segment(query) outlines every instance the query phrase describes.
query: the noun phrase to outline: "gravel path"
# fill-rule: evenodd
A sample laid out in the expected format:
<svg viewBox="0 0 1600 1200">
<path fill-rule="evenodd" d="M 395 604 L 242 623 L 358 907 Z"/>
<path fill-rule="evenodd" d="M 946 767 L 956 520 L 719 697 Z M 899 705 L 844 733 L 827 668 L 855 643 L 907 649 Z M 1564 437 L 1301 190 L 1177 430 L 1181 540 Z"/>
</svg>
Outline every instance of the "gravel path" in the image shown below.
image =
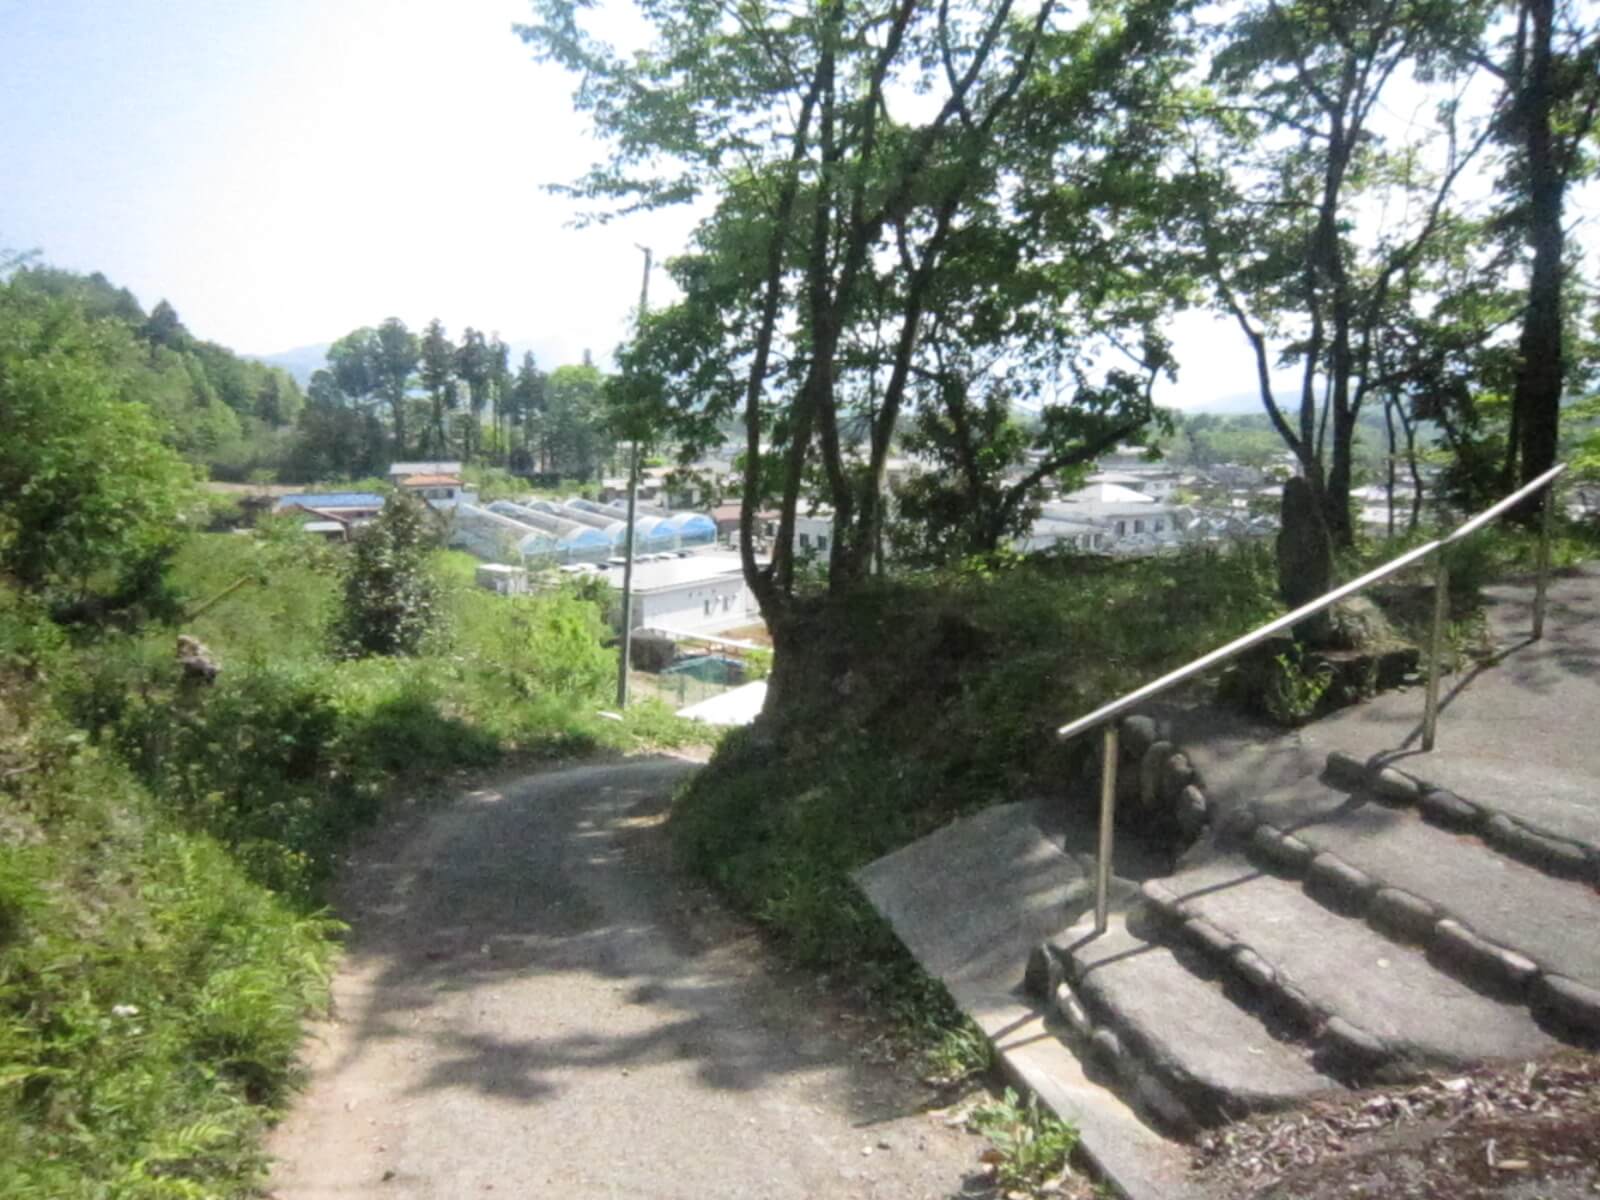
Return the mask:
<svg viewBox="0 0 1600 1200">
<path fill-rule="evenodd" d="M 387 829 L 352 860 L 339 909 L 352 928 L 347 955 L 335 981 L 335 1014 L 308 1046 L 310 1085 L 270 1142 L 278 1161 L 268 1191 L 279 1200 L 385 1197 L 878 1197 L 896 1200 L 984 1193 L 979 1140 L 923 1110 L 933 1097 L 904 1067 L 885 1062 L 867 1024 L 812 979 L 777 965 L 750 931 L 671 871 L 663 825 L 670 792 L 691 764 L 658 759 L 575 767 L 521 778 L 462 796 L 446 808 Z"/>
</svg>

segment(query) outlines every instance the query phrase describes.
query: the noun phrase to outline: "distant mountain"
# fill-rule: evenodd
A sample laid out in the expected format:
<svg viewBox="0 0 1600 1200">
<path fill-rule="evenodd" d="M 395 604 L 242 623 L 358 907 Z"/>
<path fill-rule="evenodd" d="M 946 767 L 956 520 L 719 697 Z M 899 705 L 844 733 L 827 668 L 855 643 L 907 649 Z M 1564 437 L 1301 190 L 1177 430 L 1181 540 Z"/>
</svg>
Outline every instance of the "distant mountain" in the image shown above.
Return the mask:
<svg viewBox="0 0 1600 1200">
<path fill-rule="evenodd" d="M 308 385 L 312 374 L 325 366 L 325 357 L 331 343 L 320 343 L 295 348 L 268 355 L 251 355 L 245 356 L 268 365 L 279 367 L 289 372 L 304 389 Z"/>
</svg>

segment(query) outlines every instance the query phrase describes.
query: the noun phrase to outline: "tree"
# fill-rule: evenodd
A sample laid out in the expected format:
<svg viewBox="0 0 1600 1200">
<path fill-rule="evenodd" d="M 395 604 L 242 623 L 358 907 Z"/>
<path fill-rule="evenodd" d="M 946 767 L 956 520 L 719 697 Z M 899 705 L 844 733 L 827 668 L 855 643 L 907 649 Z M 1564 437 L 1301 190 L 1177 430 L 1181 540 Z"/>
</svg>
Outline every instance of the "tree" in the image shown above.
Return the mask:
<svg viewBox="0 0 1600 1200">
<path fill-rule="evenodd" d="M 693 251 L 668 265 L 686 299 L 641 321 L 610 394 L 635 426 L 669 432 L 686 456 L 719 435 L 721 424 L 737 414 L 744 428 L 741 546 L 745 573 L 780 649 L 779 664 L 807 605 L 795 586 L 794 521 L 803 496 L 834 509 L 827 593 L 842 602 L 865 582 L 881 541 L 887 460 L 902 416 L 917 403 L 918 381 L 937 371 L 930 332 L 942 316 L 950 341 L 984 332 L 954 319 L 961 296 L 981 294 L 1017 268 L 1062 300 L 1060 245 L 1026 234 L 1052 228 L 1047 209 L 1029 202 L 1052 191 L 1062 145 L 1096 146 L 1097 115 L 1114 115 L 1123 66 L 1161 59 L 1167 42 L 1167 4 L 1138 3 L 1088 12 L 1069 26 L 1048 0 L 1020 14 L 1009 0 L 959 11 L 909 0 L 839 1 L 799 10 L 745 3 L 646 7 L 656 43 L 633 59 L 620 59 L 581 30 L 573 0 L 540 0 L 538 23 L 519 29 L 540 55 L 583 75 L 577 98 L 614 151 L 572 190 L 625 211 L 714 193 L 716 210 L 698 229 Z M 770 502 L 780 513 L 771 564 L 754 560 L 755 512 Z M 1040 344 L 1060 356 L 1066 330 L 1058 324 Z M 1023 326 L 1004 325 L 994 336 L 1024 347 Z M 1033 312 L 1048 311 L 1051 298 L 1040 294 Z"/>
<path fill-rule="evenodd" d="M 591 364 L 558 367 L 543 383 L 545 410 L 545 440 L 549 471 L 560 476 L 586 482 L 597 474 L 601 463 L 610 453 L 611 443 L 605 429 L 607 417 L 603 400 L 604 379 L 598 369 Z"/>
<path fill-rule="evenodd" d="M 356 403 L 367 403 L 375 397 L 387 406 L 393 433 L 395 457 L 403 456 L 409 447 L 407 412 L 412 376 L 422 355 L 419 341 L 398 318 L 390 317 L 375 330 L 367 326 L 354 331 L 330 345 L 327 357 L 334 379 L 342 392 Z"/>
<path fill-rule="evenodd" d="M 1486 4 L 1415 0 L 1352 4 L 1337 0 L 1267 0 L 1228 14 L 1211 72 L 1219 94 L 1192 151 L 1192 238 L 1218 307 L 1235 319 L 1252 349 L 1262 405 L 1298 462 L 1333 547 L 1351 544 L 1350 496 L 1355 432 L 1362 405 L 1382 381 L 1378 356 L 1395 280 L 1415 263 L 1448 220 L 1447 203 L 1456 182 L 1483 144 L 1486 135 L 1465 136 L 1459 125 L 1459 93 L 1440 95 L 1432 170 L 1423 140 L 1389 136 L 1378 118 L 1387 88 L 1404 75 L 1452 82 L 1464 67 L 1486 20 Z M 1272 371 L 1291 366 L 1298 376 L 1296 403 L 1280 405 Z M 1375 232 L 1361 217 L 1374 209 L 1392 217 Z"/>
<path fill-rule="evenodd" d="M 0 466 L 0 571 L 24 589 L 44 596 L 64 619 L 82 619 L 151 600 L 159 594 L 163 564 L 178 538 L 182 513 L 193 498 L 194 473 L 163 441 L 150 409 L 123 399 L 132 344 L 86 318 L 72 302 L 31 296 L 9 285 L 0 285 Z"/>
<path fill-rule="evenodd" d="M 1528 482 L 1555 465 L 1562 397 L 1569 360 L 1565 350 L 1563 210 L 1568 184 L 1593 172 L 1594 156 L 1587 146 L 1600 104 L 1600 22 L 1571 0 L 1514 0 L 1515 31 L 1506 41 L 1499 63 L 1480 58 L 1504 83 L 1495 130 L 1509 154 L 1502 188 L 1507 200 L 1504 224 L 1513 239 L 1526 245 L 1529 255 L 1527 295 L 1521 327 L 1502 489 L 1512 491 L 1515 481 Z M 1536 502 L 1524 510 L 1525 517 L 1539 511 Z"/>
<path fill-rule="evenodd" d="M 508 413 L 510 402 L 511 374 L 509 364 L 509 348 L 496 333 L 491 336 L 488 346 L 488 388 L 492 413 L 491 425 L 494 432 L 494 452 L 504 464 L 508 450 Z"/>
<path fill-rule="evenodd" d="M 436 318 L 427 325 L 420 344 L 421 369 L 420 373 L 422 385 L 428 393 L 431 405 L 430 428 L 423 444 L 426 453 L 442 457 L 449 453 L 449 440 L 446 425 L 446 411 L 455 408 L 454 382 L 456 367 L 456 348 L 447 337 L 442 323 Z"/>
<path fill-rule="evenodd" d="M 143 338 L 154 346 L 162 346 L 176 350 L 188 349 L 193 343 L 192 336 L 180 320 L 176 311 L 167 300 L 161 299 L 152 310 L 142 329 Z"/>
<path fill-rule="evenodd" d="M 406 409 L 412 377 L 419 361 L 420 351 L 418 340 L 397 317 L 384 320 L 377 330 L 374 370 L 378 393 L 383 397 L 391 413 L 397 454 L 405 454 L 408 444 L 406 437 Z"/>
<path fill-rule="evenodd" d="M 513 454 L 511 464 L 514 469 L 525 473 L 546 472 L 548 468 L 548 453 L 543 433 L 546 404 L 546 376 L 539 369 L 533 352 L 525 352 L 510 390 L 510 418 L 521 430 L 521 445 Z"/>
<path fill-rule="evenodd" d="M 463 443 L 463 456 L 470 461 L 481 438 L 482 413 L 487 403 L 492 366 L 490 353 L 483 334 L 469 326 L 463 333 L 462 341 L 456 353 L 456 371 L 467 388 L 470 419 L 466 425 L 466 437 Z"/>
<path fill-rule="evenodd" d="M 428 567 L 428 554 L 437 540 L 429 508 L 421 501 L 401 490 L 390 495 L 377 519 L 357 532 L 343 584 L 343 603 L 332 630 L 335 647 L 351 657 L 412 655 L 418 652 L 437 621 L 435 588 Z"/>
<path fill-rule="evenodd" d="M 357 478 L 381 473 L 385 465 L 383 428 L 372 411 L 353 406 L 327 369 L 314 372 L 284 466 L 286 478 L 309 481 L 339 478 Z"/>
</svg>

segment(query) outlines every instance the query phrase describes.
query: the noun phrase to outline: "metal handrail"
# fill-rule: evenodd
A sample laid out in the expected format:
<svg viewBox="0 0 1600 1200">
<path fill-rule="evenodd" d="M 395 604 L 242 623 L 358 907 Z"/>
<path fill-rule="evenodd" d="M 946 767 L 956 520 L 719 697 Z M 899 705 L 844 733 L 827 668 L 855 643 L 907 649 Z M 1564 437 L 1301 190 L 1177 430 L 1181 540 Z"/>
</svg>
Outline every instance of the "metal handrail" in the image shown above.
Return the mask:
<svg viewBox="0 0 1600 1200">
<path fill-rule="evenodd" d="M 1559 464 L 1441 537 L 1405 552 L 1379 567 L 1059 728 L 1056 736 L 1064 741 L 1096 727 L 1103 727 L 1100 822 L 1096 870 L 1096 933 L 1106 929 L 1117 767 L 1118 733 L 1116 718 L 1152 698 L 1230 660 L 1250 648 L 1473 533 L 1525 499 L 1550 486 L 1568 467 Z M 1448 570 L 1440 553 L 1436 558 L 1435 600 L 1430 645 L 1422 749 L 1432 750 L 1437 726 L 1439 671 L 1448 594 Z M 1533 619 L 1532 640 L 1542 639 L 1550 558 L 1550 534 L 1554 505 L 1548 498 L 1543 506 Z"/>
</svg>

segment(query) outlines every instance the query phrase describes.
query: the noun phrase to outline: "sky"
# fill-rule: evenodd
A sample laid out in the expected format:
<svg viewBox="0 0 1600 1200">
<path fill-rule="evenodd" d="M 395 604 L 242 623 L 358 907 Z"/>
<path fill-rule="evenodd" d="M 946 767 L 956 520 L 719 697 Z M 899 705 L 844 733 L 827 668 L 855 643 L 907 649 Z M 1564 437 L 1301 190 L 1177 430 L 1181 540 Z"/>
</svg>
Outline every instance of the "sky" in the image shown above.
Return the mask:
<svg viewBox="0 0 1600 1200">
<path fill-rule="evenodd" d="M 534 349 L 545 367 L 578 361 L 587 348 L 603 363 L 626 333 L 648 244 L 660 260 L 683 248 L 693 217 L 682 209 L 578 229 L 576 201 L 548 193 L 545 185 L 575 179 L 603 150 L 570 102 L 571 79 L 554 66 L 537 64 L 510 26 L 529 17 L 528 0 L 75 0 L 0 0 L 0 39 L 7 67 L 0 74 L 0 249 L 35 250 L 53 266 L 103 272 L 149 307 L 167 298 L 193 332 L 244 353 L 269 354 L 332 339 L 395 315 L 417 330 L 437 316 L 454 337 L 468 324 Z M 1251 403 L 1254 367 L 1238 329 L 1203 314 L 1188 314 L 1173 327 L 1183 378 L 1157 399 L 1182 408 Z"/>
</svg>

